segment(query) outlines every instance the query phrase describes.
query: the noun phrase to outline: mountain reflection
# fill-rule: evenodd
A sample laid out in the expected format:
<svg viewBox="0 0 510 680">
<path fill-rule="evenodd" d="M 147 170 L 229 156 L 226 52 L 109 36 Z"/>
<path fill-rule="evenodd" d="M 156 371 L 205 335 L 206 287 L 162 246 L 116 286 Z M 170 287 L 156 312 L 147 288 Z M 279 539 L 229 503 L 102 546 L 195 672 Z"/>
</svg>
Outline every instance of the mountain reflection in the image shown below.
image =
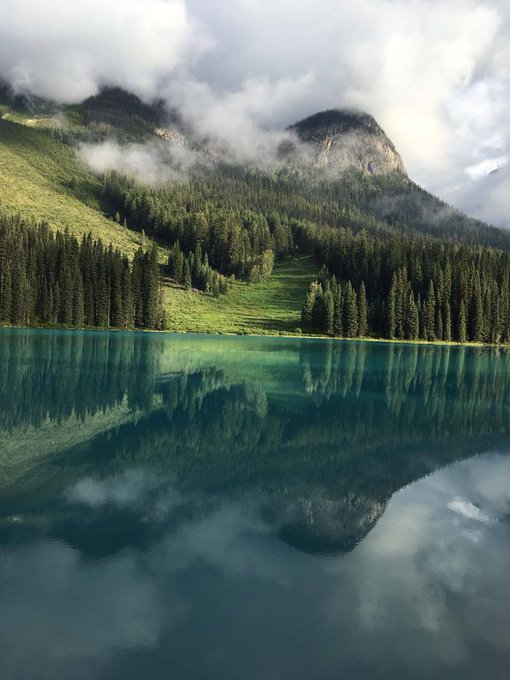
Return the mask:
<svg viewBox="0 0 510 680">
<path fill-rule="evenodd" d="M 196 496 L 151 473 L 131 470 L 101 478 L 83 477 L 65 491 L 68 512 L 82 513 L 82 528 L 90 519 L 96 531 L 103 524 L 122 528 L 116 520 L 126 513 L 131 523 L 139 512 L 141 526 L 152 527 L 153 533 L 142 545 L 131 539 L 129 547 L 95 559 L 85 559 L 70 541 L 46 537 L 0 545 L 0 672 L 6 680 L 21 678 L 136 680 L 141 677 L 166 678 L 171 667 L 173 677 L 192 680 L 200 677 L 257 680 L 275 675 L 285 680 L 329 679 L 335 677 L 357 677 L 384 680 L 399 677 L 454 679 L 506 678 L 510 653 L 508 645 L 509 549 L 508 498 L 509 456 L 490 454 L 455 463 L 396 494 L 376 527 L 357 549 L 346 555 L 320 559 L 282 544 L 260 517 L 257 500 Z"/>
<path fill-rule="evenodd" d="M 287 544 L 312 553 L 332 554 L 350 551 L 373 528 L 396 490 L 450 463 L 507 442 L 509 432 L 510 376 L 507 351 L 499 350 L 253 338 L 200 338 L 150 334 L 2 331 L 0 348 L 0 463 L 3 474 L 0 490 L 0 541 L 39 536 L 63 537 L 87 553 L 102 554 L 136 541 L 142 544 L 153 534 L 158 507 L 126 506 L 118 518 L 107 525 L 91 511 L 85 524 L 64 499 L 68 490 L 84 479 L 100 481 L 141 469 L 157 480 L 170 480 L 178 492 L 196 499 L 171 516 L 174 526 L 191 513 L 205 513 L 207 503 L 218 497 L 239 501 L 248 496 L 258 498 L 261 518 Z M 23 516 L 23 526 L 14 527 L 8 518 Z"/>
<path fill-rule="evenodd" d="M 224 680 L 368 678 L 507 680 L 509 663 L 510 459 L 508 455 L 510 376 L 507 351 L 301 340 L 178 336 L 160 334 L 90 333 L 5 330 L 0 332 L 0 673 L 1 680 L 137 680 L 141 677 Z"/>
</svg>

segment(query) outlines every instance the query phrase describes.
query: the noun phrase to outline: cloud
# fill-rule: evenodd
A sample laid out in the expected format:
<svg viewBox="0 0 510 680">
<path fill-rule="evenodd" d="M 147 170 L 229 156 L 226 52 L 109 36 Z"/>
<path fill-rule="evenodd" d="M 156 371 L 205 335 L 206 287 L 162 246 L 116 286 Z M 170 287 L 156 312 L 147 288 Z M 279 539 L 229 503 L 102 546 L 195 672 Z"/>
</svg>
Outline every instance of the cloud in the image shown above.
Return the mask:
<svg viewBox="0 0 510 680">
<path fill-rule="evenodd" d="M 497 192 L 487 192 L 483 182 L 475 183 L 467 170 L 486 167 L 510 154 L 510 142 L 507 122 L 510 111 L 510 8 L 505 0 L 345 0 L 301 0 L 297 3 L 288 0 L 109 0 L 68 1 L 3 0 L 0 9 L 0 73 L 14 84 L 63 101 L 76 101 L 97 91 L 104 84 L 118 84 L 148 99 L 161 95 L 184 113 L 198 131 L 211 133 L 243 158 L 264 158 L 277 130 L 308 114 L 330 107 L 358 106 L 374 115 L 396 144 L 412 177 L 435 193 L 471 211 L 473 194 L 478 196 L 477 214 L 503 225 L 508 208 Z M 500 206 L 492 211 L 493 200 Z"/>
<path fill-rule="evenodd" d="M 147 521 L 165 521 L 171 513 L 184 504 L 185 500 L 182 495 L 174 486 L 171 480 L 159 477 L 155 474 L 139 469 L 131 469 L 120 475 L 99 479 L 87 477 L 80 480 L 66 492 L 66 499 L 69 504 L 88 506 L 93 509 L 100 511 L 106 506 L 112 506 L 121 511 L 128 509 L 134 509 L 143 514 L 143 519 Z"/>
<path fill-rule="evenodd" d="M 469 213 L 478 218 L 497 225 L 510 229 L 510 165 L 505 165 L 501 167 L 497 167 L 499 159 L 495 159 L 487 163 L 497 164 L 495 170 L 486 165 L 487 169 L 491 168 L 492 172 L 477 174 L 469 173 L 469 168 L 467 169 L 470 176 L 465 182 L 458 185 L 452 191 L 452 200 L 465 208 Z"/>
<path fill-rule="evenodd" d="M 77 102 L 96 93 L 101 85 L 120 85 L 146 98 L 156 97 L 162 81 L 184 61 L 188 62 L 193 56 L 188 51 L 193 45 L 193 55 L 205 46 L 199 31 L 190 18 L 184 0 L 46 0 L 2 0 L 0 7 L 0 74 L 19 90 L 28 90 L 35 94 L 67 102 Z"/>
<path fill-rule="evenodd" d="M 78 151 L 78 156 L 97 173 L 102 173 L 114 170 L 134 176 L 141 182 L 152 185 L 166 182 L 181 178 L 194 167 L 208 165 L 211 161 L 206 154 L 187 148 L 155 141 L 151 143 L 122 145 L 112 141 L 105 141 L 97 144 L 89 143 L 80 144 Z"/>
<path fill-rule="evenodd" d="M 490 518 L 472 503 L 461 499 L 455 499 L 448 504 L 448 508 L 454 512 L 468 519 L 475 520 L 482 523 L 487 523 L 491 521 Z"/>
<path fill-rule="evenodd" d="M 131 470 L 121 475 L 102 479 L 95 479 L 91 477 L 83 478 L 67 491 L 67 500 L 72 503 L 78 503 L 95 507 L 100 507 L 110 503 L 121 506 L 128 507 L 133 504 L 146 500 L 148 495 L 153 494 L 161 487 L 162 483 L 156 476 L 140 470 Z"/>
<path fill-rule="evenodd" d="M 0 636 L 2 640 L 2 659 L 0 666 L 4 678 L 27 677 L 69 677 L 69 668 L 84 659 L 103 664 L 118 650 L 136 648 L 149 648 L 156 645 L 163 625 L 174 616 L 179 617 L 180 608 L 176 600 L 173 612 L 161 605 L 157 587 L 141 569 L 133 555 L 121 555 L 112 560 L 96 563 L 83 561 L 78 553 L 68 546 L 53 541 L 23 547 L 8 553 L 0 552 L 0 576 L 6 588 L 1 598 L 3 616 L 0 621 Z"/>
<path fill-rule="evenodd" d="M 61 542 L 11 543 L 0 548 L 0 671 L 3 678 L 122 678 L 126 680 L 142 677 L 149 664 L 158 678 L 171 668 L 175 677 L 307 678 L 312 677 L 394 677 L 396 668 L 402 677 L 440 677 L 445 674 L 472 680 L 482 677 L 506 677 L 508 649 L 509 549 L 510 455 L 491 453 L 457 463 L 411 485 L 395 494 L 377 525 L 355 549 L 346 555 L 322 558 L 293 549 L 279 541 L 265 520 L 256 494 L 231 500 L 226 496 L 182 496 L 189 513 L 178 507 L 140 549 L 135 540 L 130 548 L 91 561 Z M 95 506 L 113 499 L 127 511 L 130 503 L 142 503 L 154 496 L 152 474 L 135 471 L 101 481 L 77 485 L 79 499 Z M 160 499 L 172 483 L 161 479 Z M 104 521 L 108 527 L 112 518 L 105 512 Z M 84 508 L 83 522 L 86 526 L 88 509 Z M 44 521 L 52 521 L 50 507 Z M 481 521 L 478 511 L 491 521 Z"/>
</svg>

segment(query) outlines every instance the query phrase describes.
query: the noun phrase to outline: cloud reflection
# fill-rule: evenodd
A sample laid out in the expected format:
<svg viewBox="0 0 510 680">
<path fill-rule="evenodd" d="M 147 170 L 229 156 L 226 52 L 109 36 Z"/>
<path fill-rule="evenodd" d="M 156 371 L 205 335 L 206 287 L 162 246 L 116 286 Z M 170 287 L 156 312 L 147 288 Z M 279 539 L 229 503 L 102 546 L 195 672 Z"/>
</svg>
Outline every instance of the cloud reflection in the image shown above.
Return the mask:
<svg viewBox="0 0 510 680">
<path fill-rule="evenodd" d="M 509 657 L 510 545 L 509 514 L 510 456 L 493 452 L 452 465 L 396 493 L 375 528 L 352 552 L 342 556 L 316 557 L 283 544 L 261 516 L 258 500 L 218 498 L 171 524 L 171 515 L 179 506 L 174 488 L 138 471 L 96 482 L 82 479 L 68 494 L 68 500 L 99 510 L 109 503 L 142 506 L 154 495 L 159 504 L 168 496 L 169 514 L 150 518 L 164 528 L 146 549 L 125 549 L 112 557 L 86 562 L 77 551 L 59 542 L 43 542 L 4 548 L 0 553 L 0 669 L 3 678 L 140 678 L 150 657 L 151 678 L 189 678 L 311 678 L 352 677 L 367 678 L 422 677 L 449 678 L 504 678 Z"/>
</svg>

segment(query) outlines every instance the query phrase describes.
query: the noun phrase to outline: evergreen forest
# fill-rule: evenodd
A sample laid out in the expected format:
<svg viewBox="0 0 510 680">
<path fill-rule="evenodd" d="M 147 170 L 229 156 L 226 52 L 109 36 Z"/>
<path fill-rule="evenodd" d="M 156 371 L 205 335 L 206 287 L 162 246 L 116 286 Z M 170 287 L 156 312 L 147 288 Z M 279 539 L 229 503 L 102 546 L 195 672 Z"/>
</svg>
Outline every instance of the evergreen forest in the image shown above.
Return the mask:
<svg viewBox="0 0 510 680">
<path fill-rule="evenodd" d="M 392 221 L 367 214 L 367 202 L 378 192 L 387 196 L 388 188 L 406 185 L 401 177 L 370 178 L 354 173 L 340 181 L 300 178 L 284 173 L 272 175 L 229 166 L 218 172 L 205 171 L 180 184 L 156 188 L 143 187 L 130 179 L 112 173 L 104 179 L 104 196 L 116 212 L 116 219 L 170 247 L 169 273 L 178 283 L 217 294 L 228 293 L 228 282 L 236 278 L 256 282 L 269 278 L 275 261 L 303 254 L 313 257 L 321 271 L 303 301 L 301 331 L 341 337 L 371 337 L 408 340 L 507 343 L 510 339 L 510 256 L 505 233 L 465 218 L 461 229 L 458 224 L 460 214 L 453 210 L 440 226 L 424 227 L 419 212 L 408 207 L 417 200 L 416 191 L 403 196 L 400 210 L 394 208 Z"/>
<path fill-rule="evenodd" d="M 157 247 L 147 250 L 139 249 L 131 260 L 111 245 L 107 247 L 99 240 L 94 240 L 90 234 L 80 241 L 67 232 L 52 231 L 47 224 L 30 224 L 17 217 L 0 215 L 0 322 L 17 325 L 61 325 L 69 327 L 130 328 L 165 329 L 165 316 L 162 306 Z"/>
</svg>

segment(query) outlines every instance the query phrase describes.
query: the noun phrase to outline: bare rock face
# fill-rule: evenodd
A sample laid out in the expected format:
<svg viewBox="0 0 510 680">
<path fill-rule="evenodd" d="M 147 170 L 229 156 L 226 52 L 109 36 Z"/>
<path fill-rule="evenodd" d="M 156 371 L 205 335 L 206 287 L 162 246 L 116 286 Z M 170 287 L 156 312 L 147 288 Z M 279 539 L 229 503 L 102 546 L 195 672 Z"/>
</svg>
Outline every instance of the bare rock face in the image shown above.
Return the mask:
<svg viewBox="0 0 510 680">
<path fill-rule="evenodd" d="M 353 168 L 368 174 L 378 175 L 396 172 L 407 174 L 402 160 L 391 141 L 373 118 L 369 115 L 361 112 L 342 110 L 331 110 L 316 114 L 290 127 L 289 131 L 294 132 L 298 138 L 310 151 L 313 163 L 316 167 L 330 170 L 335 175 L 340 174 L 348 169 Z"/>
<path fill-rule="evenodd" d="M 279 537 L 291 546 L 306 552 L 318 554 L 339 554 L 351 551 L 373 528 L 386 509 L 387 502 L 357 494 L 351 494 L 338 498 L 330 498 L 319 490 L 302 495 L 282 494 L 273 498 L 272 510 L 274 514 L 275 522 L 279 527 Z"/>
<path fill-rule="evenodd" d="M 154 134 L 158 137 L 166 142 L 182 147 L 187 146 L 188 142 L 186 138 L 183 133 L 175 128 L 167 127 L 158 127 L 154 129 Z"/>
</svg>

